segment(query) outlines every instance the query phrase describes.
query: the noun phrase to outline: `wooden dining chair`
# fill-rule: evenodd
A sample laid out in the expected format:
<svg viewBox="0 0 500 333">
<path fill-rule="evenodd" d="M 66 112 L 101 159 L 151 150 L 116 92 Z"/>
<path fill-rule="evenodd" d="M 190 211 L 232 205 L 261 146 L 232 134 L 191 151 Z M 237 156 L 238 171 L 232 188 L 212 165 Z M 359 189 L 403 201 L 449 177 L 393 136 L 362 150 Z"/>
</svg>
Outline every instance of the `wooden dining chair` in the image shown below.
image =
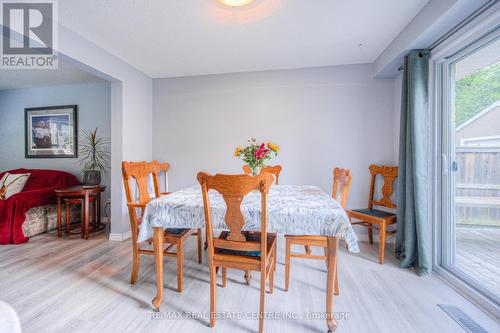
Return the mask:
<svg viewBox="0 0 500 333">
<path fill-rule="evenodd" d="M 137 243 L 139 228 L 146 205 L 151 201 L 149 190 L 149 180 L 152 176 L 154 187 L 154 194 L 156 198 L 170 193 L 160 191 L 160 185 L 159 176 L 161 172 L 167 173 L 169 168 L 169 163 L 160 163 L 156 161 L 148 162 L 132 162 L 122 161 L 122 172 L 126 195 L 131 226 L 132 244 L 132 261 L 131 284 L 135 284 L 137 280 L 140 266 L 140 255 L 154 255 L 154 251 L 150 249 L 141 248 L 141 243 Z M 167 246 L 164 251 L 164 255 L 177 258 L 177 269 L 178 291 L 182 293 L 183 287 L 183 259 L 184 255 L 183 248 L 184 241 L 190 236 L 197 236 L 198 240 L 198 262 L 202 263 L 202 236 L 201 229 L 167 228 L 164 234 L 165 243 Z M 138 198 L 136 202 L 133 188 L 133 181 L 135 181 Z M 152 238 L 143 243 L 147 243 L 151 244 Z M 176 248 L 175 252 L 169 251 L 174 247 Z M 137 209 L 141 210 L 139 216 L 137 214 Z"/>
<path fill-rule="evenodd" d="M 380 264 L 384 263 L 385 240 L 387 235 L 394 234 L 395 230 L 389 232 L 385 229 L 389 225 L 396 223 L 396 214 L 384 210 L 374 209 L 374 206 L 378 206 L 393 209 L 397 208 L 396 204 L 391 201 L 391 196 L 394 190 L 393 188 L 395 179 L 397 178 L 398 170 L 397 166 L 374 165 L 370 165 L 369 168 L 371 175 L 370 191 L 368 203 L 368 208 L 362 209 L 348 210 L 347 212 L 350 218 L 360 220 L 357 222 L 351 222 L 352 225 L 360 224 L 368 228 L 368 235 L 370 244 L 373 244 L 373 229 L 379 229 L 379 260 Z M 381 198 L 377 200 L 374 199 L 377 175 L 383 177 L 383 185 L 381 190 L 382 194 Z"/>
<path fill-rule="evenodd" d="M 197 178 L 202 188 L 203 201 L 208 238 L 208 252 L 210 272 L 210 327 L 215 327 L 216 303 L 216 276 L 219 268 L 222 268 L 222 286 L 226 288 L 226 273 L 228 268 L 242 270 L 261 271 L 259 332 L 263 332 L 263 323 L 266 281 L 269 277 L 269 292 L 273 293 L 274 273 L 276 262 L 276 234 L 267 232 L 267 213 L 267 196 L 269 188 L 274 182 L 273 176 L 266 173 L 255 176 L 243 175 L 227 175 L 217 174 L 213 176 L 200 171 Z M 240 207 L 244 197 L 253 190 L 259 190 L 261 197 L 261 232 L 242 231 L 245 221 Z M 208 190 L 215 190 L 221 195 L 225 202 L 226 206 L 225 223 L 229 231 L 222 231 L 218 237 L 214 237 L 210 202 Z"/>
<path fill-rule="evenodd" d="M 286 243 L 286 251 L 285 284 L 285 291 L 288 291 L 290 278 L 291 264 L 291 258 L 295 257 L 300 258 L 322 260 L 327 261 L 327 256 L 326 252 L 327 244 L 327 236 L 301 236 L 285 235 Z M 333 183 L 331 196 L 345 209 L 348 200 L 352 179 L 350 170 L 348 169 L 335 168 L 333 171 Z M 321 247 L 325 250 L 325 255 L 313 255 L 310 250 L 311 245 Z M 292 252 L 292 245 L 302 245 L 306 247 L 306 254 Z M 339 294 L 338 278 L 337 269 L 336 270 L 334 289 L 335 295 Z"/>
<path fill-rule="evenodd" d="M 279 183 L 279 177 L 282 170 L 282 168 L 279 164 L 275 166 L 266 166 L 261 169 L 260 173 L 267 173 L 272 174 L 275 178 L 275 184 L 278 185 Z M 244 173 L 248 174 L 252 174 L 252 172 L 249 166 L 244 164 L 243 169 Z"/>
</svg>

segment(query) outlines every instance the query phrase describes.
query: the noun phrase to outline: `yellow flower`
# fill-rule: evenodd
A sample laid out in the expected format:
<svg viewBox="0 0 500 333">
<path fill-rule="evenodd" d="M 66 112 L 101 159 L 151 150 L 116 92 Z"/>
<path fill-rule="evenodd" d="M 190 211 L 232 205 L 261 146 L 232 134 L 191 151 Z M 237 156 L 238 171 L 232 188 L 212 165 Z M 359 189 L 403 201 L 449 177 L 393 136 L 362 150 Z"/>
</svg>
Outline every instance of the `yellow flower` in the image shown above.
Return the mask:
<svg viewBox="0 0 500 333">
<path fill-rule="evenodd" d="M 234 152 L 234 156 L 237 157 L 239 156 L 242 150 L 242 149 L 243 148 L 237 147 Z"/>
<path fill-rule="evenodd" d="M 280 151 L 280 147 L 279 146 L 274 144 L 270 142 L 267 143 L 268 148 L 277 153 L 278 152 Z"/>
</svg>

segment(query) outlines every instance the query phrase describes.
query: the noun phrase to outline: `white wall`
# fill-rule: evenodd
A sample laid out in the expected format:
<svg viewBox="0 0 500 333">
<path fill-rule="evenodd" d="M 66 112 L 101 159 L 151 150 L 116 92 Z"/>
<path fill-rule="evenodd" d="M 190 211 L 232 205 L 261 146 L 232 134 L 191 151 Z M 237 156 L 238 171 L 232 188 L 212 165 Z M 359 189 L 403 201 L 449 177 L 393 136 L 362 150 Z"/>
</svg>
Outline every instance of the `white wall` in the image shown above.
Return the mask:
<svg viewBox="0 0 500 333">
<path fill-rule="evenodd" d="M 78 134 L 81 138 L 83 131 L 98 127 L 103 135 L 107 138 L 111 138 L 111 89 L 109 83 L 95 83 L 93 84 L 78 84 L 58 86 L 3 90 L 0 91 L 0 142 L 5 143 L 0 145 L 0 171 L 18 168 L 32 168 L 64 170 L 73 174 L 81 179 L 81 167 L 78 159 L 70 158 L 37 158 L 25 159 L 25 139 L 24 135 L 25 123 L 25 108 L 76 104 L 78 108 Z M 110 177 L 103 174 L 102 184 L 107 186 L 108 190 L 103 195 L 103 205 L 109 198 Z"/>
<path fill-rule="evenodd" d="M 100 77 L 111 81 L 111 137 L 112 145 L 111 178 L 111 233 L 116 234 L 124 234 L 130 231 L 130 225 L 121 174 L 121 160 L 149 160 L 152 156 L 152 79 L 132 66 L 63 26 L 59 26 L 59 55 L 61 59 Z"/>
<path fill-rule="evenodd" d="M 368 166 L 372 163 L 393 163 L 395 159 L 394 88 L 393 80 L 375 80 L 371 78 L 372 69 L 371 65 L 358 65 L 307 69 L 206 76 L 153 80 L 153 158 L 171 163 L 172 167 L 169 176 L 171 191 L 196 183 L 197 171 L 240 173 L 242 162 L 232 156 L 235 145 L 244 144 L 249 137 L 274 141 L 282 147 L 281 155 L 271 163 L 281 164 L 284 168 L 279 181 L 284 184 L 314 184 L 330 192 L 333 166 L 352 168 L 353 182 L 349 207 L 361 207 L 367 204 L 369 181 Z"/>
</svg>

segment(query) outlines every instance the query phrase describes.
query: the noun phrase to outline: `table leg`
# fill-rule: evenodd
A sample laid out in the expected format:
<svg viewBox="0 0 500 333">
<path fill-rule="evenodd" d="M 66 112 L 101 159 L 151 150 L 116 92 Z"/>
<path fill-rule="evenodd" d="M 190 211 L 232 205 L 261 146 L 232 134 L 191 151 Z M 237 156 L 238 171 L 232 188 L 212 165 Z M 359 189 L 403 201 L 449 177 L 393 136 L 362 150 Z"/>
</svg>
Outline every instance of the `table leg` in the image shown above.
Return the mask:
<svg viewBox="0 0 500 333">
<path fill-rule="evenodd" d="M 160 227 L 154 227 L 154 233 L 153 237 L 155 261 L 156 274 L 157 294 L 155 298 L 153 299 L 152 303 L 155 309 L 159 311 L 162 302 L 163 294 L 163 249 L 164 233 L 164 229 Z"/>
<path fill-rule="evenodd" d="M 89 218 L 89 197 L 88 193 L 85 193 L 84 202 L 84 227 L 85 239 L 88 240 Z"/>
<path fill-rule="evenodd" d="M 57 196 L 57 233 L 58 237 L 61 237 L 62 235 L 62 220 L 61 213 L 62 215 L 61 208 L 61 197 L 59 196 Z"/>
<path fill-rule="evenodd" d="M 101 195 L 99 192 L 97 195 L 97 231 L 101 230 L 100 229 L 101 223 Z"/>
<path fill-rule="evenodd" d="M 68 203 L 65 204 L 66 223 L 66 235 L 69 239 L 70 235 L 70 204 Z"/>
<path fill-rule="evenodd" d="M 94 231 L 99 231 L 96 229 L 97 225 L 97 211 L 96 213 L 97 208 L 97 204 L 96 200 L 98 199 L 95 199 L 92 203 L 92 226 Z"/>
<path fill-rule="evenodd" d="M 333 300 L 335 279 L 337 263 L 338 238 L 330 236 L 329 235 L 327 243 L 327 261 L 328 263 L 327 267 L 328 271 L 327 276 L 326 306 L 326 318 L 329 331 L 330 332 L 334 331 L 337 328 L 338 324 L 334 317 L 333 306 Z"/>
<path fill-rule="evenodd" d="M 83 198 L 79 201 L 81 201 L 81 219 L 80 223 L 81 235 L 81 239 L 85 238 L 84 237 L 85 231 L 85 207 L 84 200 Z"/>
</svg>

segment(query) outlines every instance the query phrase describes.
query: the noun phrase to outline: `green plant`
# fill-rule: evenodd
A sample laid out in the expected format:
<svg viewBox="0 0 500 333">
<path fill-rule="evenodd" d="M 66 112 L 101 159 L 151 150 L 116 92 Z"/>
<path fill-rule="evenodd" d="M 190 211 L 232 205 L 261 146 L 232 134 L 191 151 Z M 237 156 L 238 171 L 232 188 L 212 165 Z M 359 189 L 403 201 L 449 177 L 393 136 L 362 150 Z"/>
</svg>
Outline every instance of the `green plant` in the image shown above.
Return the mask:
<svg viewBox="0 0 500 333">
<path fill-rule="evenodd" d="M 477 114 L 496 101 L 500 100 L 500 80 L 498 79 L 500 76 L 500 63 L 495 63 L 479 70 L 462 78 L 455 83 L 455 99 L 456 125 L 459 126 Z"/>
<path fill-rule="evenodd" d="M 98 127 L 93 130 L 86 130 L 80 142 L 80 164 L 84 172 L 85 171 L 99 171 L 107 175 L 110 168 L 110 141 L 99 133 L 98 132 Z"/>
</svg>

